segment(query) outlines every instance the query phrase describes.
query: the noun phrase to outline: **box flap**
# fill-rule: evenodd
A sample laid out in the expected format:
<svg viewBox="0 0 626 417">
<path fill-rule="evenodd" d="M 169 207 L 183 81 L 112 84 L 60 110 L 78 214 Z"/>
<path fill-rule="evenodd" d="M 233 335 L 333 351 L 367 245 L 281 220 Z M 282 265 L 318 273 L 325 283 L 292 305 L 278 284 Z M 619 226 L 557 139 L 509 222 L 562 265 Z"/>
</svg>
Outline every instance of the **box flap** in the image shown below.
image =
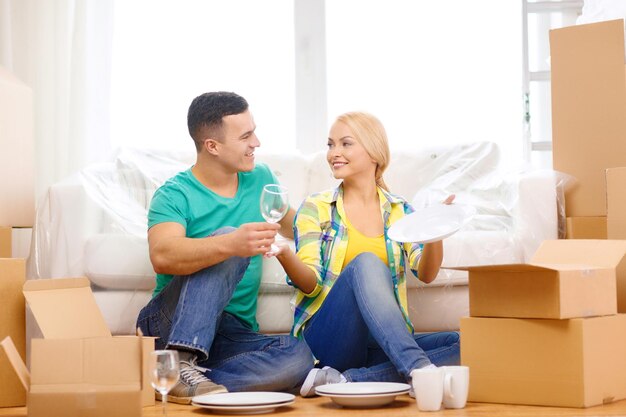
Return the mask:
<svg viewBox="0 0 626 417">
<path fill-rule="evenodd" d="M 53 279 L 31 280 L 27 281 L 24 286 L 24 295 L 45 338 L 77 338 L 111 336 L 110 331 L 96 303 L 87 278 L 67 278 L 63 279 Z"/>
<path fill-rule="evenodd" d="M 565 264 L 585 264 L 603 267 L 616 268 L 620 263 L 626 254 L 626 240 L 589 240 L 580 239 L 576 240 L 548 240 L 543 242 L 531 259 L 532 264 L 560 263 Z"/>
<path fill-rule="evenodd" d="M 30 375 L 26 366 L 18 352 L 11 338 L 7 336 L 0 344 L 4 350 L 10 362 L 22 384 L 27 391 L 30 385 Z"/>
</svg>

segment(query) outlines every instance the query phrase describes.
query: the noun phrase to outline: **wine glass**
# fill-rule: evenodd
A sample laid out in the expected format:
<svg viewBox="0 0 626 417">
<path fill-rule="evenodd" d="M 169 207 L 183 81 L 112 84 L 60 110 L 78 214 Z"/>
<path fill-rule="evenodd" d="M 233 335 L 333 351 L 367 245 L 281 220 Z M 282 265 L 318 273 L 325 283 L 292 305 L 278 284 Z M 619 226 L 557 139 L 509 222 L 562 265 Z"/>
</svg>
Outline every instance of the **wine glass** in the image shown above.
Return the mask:
<svg viewBox="0 0 626 417">
<path fill-rule="evenodd" d="M 179 356 L 177 351 L 173 350 L 156 350 L 151 354 L 150 373 L 152 386 L 162 395 L 162 403 L 163 415 L 167 416 L 166 408 L 167 400 L 167 395 L 170 389 L 178 382 L 180 373 L 179 364 Z"/>
<path fill-rule="evenodd" d="M 268 223 L 277 223 L 285 216 L 289 209 L 288 192 L 286 187 L 276 184 L 269 184 L 264 186 L 261 196 L 260 203 L 261 214 Z M 279 251 L 279 248 L 272 243 L 271 250 L 266 254 L 271 256 Z"/>
</svg>

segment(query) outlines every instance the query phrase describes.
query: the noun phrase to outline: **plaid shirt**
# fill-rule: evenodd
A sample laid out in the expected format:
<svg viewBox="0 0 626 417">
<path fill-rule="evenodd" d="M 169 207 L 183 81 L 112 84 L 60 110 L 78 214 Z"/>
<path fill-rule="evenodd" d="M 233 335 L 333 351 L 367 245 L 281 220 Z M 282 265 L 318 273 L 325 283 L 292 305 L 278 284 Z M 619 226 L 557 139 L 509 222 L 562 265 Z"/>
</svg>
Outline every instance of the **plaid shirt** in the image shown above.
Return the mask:
<svg viewBox="0 0 626 417">
<path fill-rule="evenodd" d="M 317 312 L 342 270 L 348 244 L 347 226 L 342 219 L 346 217 L 343 204 L 343 189 L 341 185 L 336 189 L 314 194 L 308 197 L 299 208 L 294 223 L 294 232 L 297 255 L 316 274 L 317 284 L 314 290 L 308 294 L 298 290 L 292 301 L 294 305 L 294 324 L 292 330 L 293 336 L 300 336 L 304 324 Z M 406 258 L 414 273 L 417 277 L 417 266 L 421 255 L 422 245 L 410 243 L 403 244 L 393 241 L 387 237 L 388 227 L 414 209 L 403 199 L 378 188 L 379 200 L 384 223 L 384 232 L 387 255 L 396 298 L 403 314 L 409 331 L 414 331 L 408 315 L 406 284 L 404 271 Z M 287 281 L 290 285 L 294 285 L 288 277 Z"/>
</svg>

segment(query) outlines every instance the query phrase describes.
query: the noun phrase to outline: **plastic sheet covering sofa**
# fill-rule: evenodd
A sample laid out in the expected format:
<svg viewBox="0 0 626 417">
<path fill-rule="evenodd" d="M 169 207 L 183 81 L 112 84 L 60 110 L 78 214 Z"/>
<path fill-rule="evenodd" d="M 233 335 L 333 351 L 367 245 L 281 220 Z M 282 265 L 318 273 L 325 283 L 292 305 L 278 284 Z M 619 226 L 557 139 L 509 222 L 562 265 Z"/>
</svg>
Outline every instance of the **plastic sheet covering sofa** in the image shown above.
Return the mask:
<svg viewBox="0 0 626 417">
<path fill-rule="evenodd" d="M 152 194 L 165 179 L 195 163 L 195 153 L 190 145 L 190 152 L 180 152 L 128 149 L 120 149 L 110 162 L 92 165 L 52 186 L 38 209 L 27 273 L 29 279 L 87 276 L 91 282 L 97 302 L 113 334 L 133 334 L 137 313 L 150 299 L 156 279 L 148 255 L 146 216 Z M 542 240 L 557 238 L 559 203 L 559 177 L 554 171 L 507 172 L 499 169 L 499 151 L 494 143 L 481 142 L 392 153 L 392 161 L 384 178 L 392 191 L 403 196 L 418 208 L 440 203 L 448 194 L 456 194 L 456 203 L 473 205 L 478 212 L 466 227 L 444 241 L 444 266 L 495 264 L 523 262 L 529 259 Z M 425 286 L 413 277 L 408 277 L 410 312 L 416 331 L 450 330 L 459 328 L 459 317 L 469 314 L 467 273 L 442 269 L 434 282 Z M 295 153 L 265 154 L 257 150 L 257 161 L 268 163 L 282 184 L 288 186 L 291 205 L 296 209 L 307 194 L 329 188 L 337 184 L 330 174 L 323 152 L 311 156 Z M 275 258 L 264 262 L 257 317 L 262 331 L 270 333 L 289 332 L 292 323 L 291 300 L 294 289 L 286 284 L 284 272 Z"/>
</svg>

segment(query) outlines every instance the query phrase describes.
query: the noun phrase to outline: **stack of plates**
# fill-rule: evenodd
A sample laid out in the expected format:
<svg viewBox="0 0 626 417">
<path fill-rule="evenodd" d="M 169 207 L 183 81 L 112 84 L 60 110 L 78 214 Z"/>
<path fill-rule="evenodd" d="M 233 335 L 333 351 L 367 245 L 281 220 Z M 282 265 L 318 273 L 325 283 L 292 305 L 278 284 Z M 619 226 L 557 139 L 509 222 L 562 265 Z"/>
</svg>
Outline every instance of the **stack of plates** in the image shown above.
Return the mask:
<svg viewBox="0 0 626 417">
<path fill-rule="evenodd" d="M 295 400 L 295 396 L 291 394 L 276 392 L 237 392 L 233 393 L 205 394 L 193 397 L 192 404 L 198 407 L 215 411 L 221 414 L 257 414 L 273 412 L 276 408 L 293 404 Z"/>
<path fill-rule="evenodd" d="M 385 405 L 394 401 L 396 396 L 409 392 L 410 388 L 409 384 L 397 383 L 375 382 L 354 382 L 350 383 L 329 384 L 316 387 L 316 393 L 321 396 L 328 396 L 338 405 L 350 407 L 376 407 Z"/>
</svg>

